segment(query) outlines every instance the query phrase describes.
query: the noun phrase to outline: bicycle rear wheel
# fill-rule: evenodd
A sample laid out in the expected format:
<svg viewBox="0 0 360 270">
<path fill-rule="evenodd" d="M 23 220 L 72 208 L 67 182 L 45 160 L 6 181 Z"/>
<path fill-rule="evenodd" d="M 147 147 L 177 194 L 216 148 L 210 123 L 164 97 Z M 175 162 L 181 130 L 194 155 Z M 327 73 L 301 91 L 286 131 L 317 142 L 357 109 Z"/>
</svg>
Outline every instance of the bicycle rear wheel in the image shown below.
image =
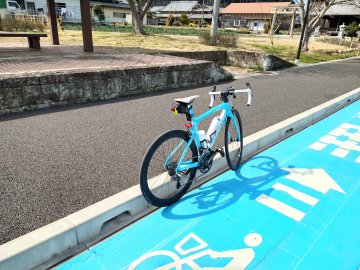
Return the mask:
<svg viewBox="0 0 360 270">
<path fill-rule="evenodd" d="M 176 168 L 179 162 L 189 140 L 188 133 L 182 130 L 172 130 L 161 135 L 151 146 L 145 156 L 140 171 L 140 184 L 141 190 L 146 200 L 151 204 L 160 207 L 171 205 L 180 199 L 186 192 L 189 188 L 196 173 L 196 168 L 189 169 L 176 173 Z M 197 161 L 197 148 L 195 143 L 193 141 L 182 162 L 193 162 Z"/>
<path fill-rule="evenodd" d="M 239 114 L 237 110 L 233 110 L 233 112 L 236 122 L 232 121 L 230 117 L 228 117 L 226 122 L 225 129 L 225 153 L 228 165 L 231 170 L 236 170 L 239 168 L 241 160 L 243 148 L 243 141 L 242 128 L 241 119 Z M 237 125 L 239 129 L 239 134 L 236 129 Z"/>
</svg>

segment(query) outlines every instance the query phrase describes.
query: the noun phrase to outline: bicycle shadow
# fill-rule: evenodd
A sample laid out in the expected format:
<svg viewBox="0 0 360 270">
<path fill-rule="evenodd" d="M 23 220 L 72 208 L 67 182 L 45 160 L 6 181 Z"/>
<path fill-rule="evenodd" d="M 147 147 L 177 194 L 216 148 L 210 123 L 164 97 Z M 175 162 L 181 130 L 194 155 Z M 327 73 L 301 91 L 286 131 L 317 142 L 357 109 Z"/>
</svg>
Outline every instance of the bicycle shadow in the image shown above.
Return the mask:
<svg viewBox="0 0 360 270">
<path fill-rule="evenodd" d="M 274 189 L 266 187 L 271 183 L 283 176 L 288 174 L 288 172 L 280 168 L 277 160 L 271 157 L 265 156 L 257 156 L 243 163 L 239 169 L 235 172 L 236 178 L 232 177 L 213 184 L 210 182 L 199 187 L 186 195 L 176 203 L 162 210 L 162 214 L 165 218 L 174 219 L 189 219 L 203 216 L 211 214 L 226 208 L 239 200 L 243 195 L 248 194 L 250 200 L 255 200 L 261 194 L 269 195 Z"/>
</svg>

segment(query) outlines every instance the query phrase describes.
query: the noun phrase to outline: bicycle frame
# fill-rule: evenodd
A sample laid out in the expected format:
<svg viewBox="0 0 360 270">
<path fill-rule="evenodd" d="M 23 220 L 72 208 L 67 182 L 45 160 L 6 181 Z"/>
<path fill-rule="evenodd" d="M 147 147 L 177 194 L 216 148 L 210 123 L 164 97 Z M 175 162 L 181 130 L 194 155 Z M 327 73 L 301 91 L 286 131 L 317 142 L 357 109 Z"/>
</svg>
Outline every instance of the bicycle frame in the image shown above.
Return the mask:
<svg viewBox="0 0 360 270">
<path fill-rule="evenodd" d="M 189 151 L 190 145 L 193 143 L 194 139 L 197 146 L 198 156 L 199 156 L 201 145 L 198 132 L 198 125 L 205 119 L 212 115 L 221 110 L 220 121 L 219 125 L 211 142 L 207 149 L 211 149 L 215 143 L 219 135 L 223 125 L 225 124 L 227 118 L 230 117 L 231 121 L 234 121 L 236 129 L 237 135 L 240 136 L 240 131 L 233 114 L 232 109 L 229 102 L 223 102 L 215 107 L 207 111 L 201 115 L 197 117 L 194 116 L 194 112 L 191 105 L 189 107 L 189 112 L 192 118 L 191 122 L 191 126 L 189 129 L 190 135 L 190 139 L 185 147 L 176 169 L 176 173 L 187 170 L 192 168 L 196 168 L 199 166 L 199 162 L 187 161 L 183 161 L 187 152 Z M 181 147 L 182 143 L 176 147 L 168 157 L 164 166 L 165 168 L 174 153 Z"/>
</svg>

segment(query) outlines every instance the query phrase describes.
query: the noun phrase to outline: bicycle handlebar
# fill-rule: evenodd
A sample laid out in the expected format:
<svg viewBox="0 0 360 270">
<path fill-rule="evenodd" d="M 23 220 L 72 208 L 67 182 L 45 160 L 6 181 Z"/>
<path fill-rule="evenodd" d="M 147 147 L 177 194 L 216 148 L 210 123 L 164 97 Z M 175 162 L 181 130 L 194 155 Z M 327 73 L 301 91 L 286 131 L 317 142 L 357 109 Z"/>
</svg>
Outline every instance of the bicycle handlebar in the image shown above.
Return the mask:
<svg viewBox="0 0 360 270">
<path fill-rule="evenodd" d="M 209 106 L 209 108 L 212 108 L 215 98 L 216 95 L 224 95 L 226 94 L 234 96 L 234 94 L 239 93 L 247 93 L 248 95 L 247 107 L 248 106 L 250 106 L 252 102 L 252 90 L 249 82 L 246 83 L 247 88 L 246 89 L 242 89 L 236 90 L 232 87 L 229 88 L 221 92 L 216 92 L 216 88 L 214 85 L 213 91 L 209 92 L 210 97 L 211 95 L 211 100 Z"/>
</svg>

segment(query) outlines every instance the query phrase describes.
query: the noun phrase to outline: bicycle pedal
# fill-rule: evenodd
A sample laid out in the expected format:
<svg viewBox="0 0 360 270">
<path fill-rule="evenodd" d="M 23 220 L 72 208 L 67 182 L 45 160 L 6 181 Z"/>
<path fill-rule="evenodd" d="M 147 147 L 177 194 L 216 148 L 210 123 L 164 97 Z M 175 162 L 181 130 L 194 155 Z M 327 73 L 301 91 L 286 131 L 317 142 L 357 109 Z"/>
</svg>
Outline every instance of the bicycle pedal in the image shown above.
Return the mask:
<svg viewBox="0 0 360 270">
<path fill-rule="evenodd" d="M 221 157 L 224 157 L 225 155 L 224 150 L 221 148 L 215 150 L 217 151 L 215 152 L 220 153 Z"/>
</svg>

